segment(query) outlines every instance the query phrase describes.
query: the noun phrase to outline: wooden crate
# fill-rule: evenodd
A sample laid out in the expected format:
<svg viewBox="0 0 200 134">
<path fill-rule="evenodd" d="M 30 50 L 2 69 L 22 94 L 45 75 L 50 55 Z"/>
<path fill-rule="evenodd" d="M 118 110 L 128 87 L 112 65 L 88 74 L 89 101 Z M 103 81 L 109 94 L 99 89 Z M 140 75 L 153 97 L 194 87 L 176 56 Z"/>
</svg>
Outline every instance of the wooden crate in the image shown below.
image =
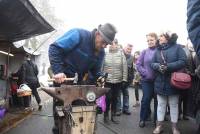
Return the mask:
<svg viewBox="0 0 200 134">
<path fill-rule="evenodd" d="M 95 125 L 96 121 L 96 106 L 76 106 L 78 107 L 73 107 L 72 110 L 72 115 L 74 119 L 75 123 L 75 127 L 74 125 L 71 129 L 71 133 L 69 134 L 93 134 L 94 132 Z"/>
</svg>

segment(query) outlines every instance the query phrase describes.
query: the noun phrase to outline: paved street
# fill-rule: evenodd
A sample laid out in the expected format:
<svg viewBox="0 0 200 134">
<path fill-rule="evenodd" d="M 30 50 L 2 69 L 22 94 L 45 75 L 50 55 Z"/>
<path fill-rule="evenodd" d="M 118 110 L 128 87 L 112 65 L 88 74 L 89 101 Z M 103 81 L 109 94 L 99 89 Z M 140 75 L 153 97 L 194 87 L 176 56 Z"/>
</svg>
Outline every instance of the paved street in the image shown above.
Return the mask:
<svg viewBox="0 0 200 134">
<path fill-rule="evenodd" d="M 31 117 L 27 119 L 23 122 L 5 134 L 52 134 L 51 129 L 53 125 L 52 108 L 52 99 L 47 94 L 40 90 L 40 94 L 42 95 L 43 100 L 45 100 L 43 109 L 42 111 L 38 111 L 36 110 Z M 154 128 L 152 122 L 147 122 L 146 127 L 142 129 L 138 127 L 139 117 L 139 112 L 140 108 L 139 107 L 135 108 L 131 107 L 130 111 L 131 110 L 132 114 L 130 116 L 124 115 L 120 116 L 119 118 L 121 123 L 118 125 L 110 124 L 112 125 L 105 125 L 103 122 L 103 115 L 99 115 L 98 118 L 98 125 L 97 134 L 151 134 Z M 182 133 L 180 134 L 195 134 L 196 125 L 195 125 L 194 121 L 191 120 L 187 121 L 182 121 L 182 119 L 179 123 L 179 127 Z M 164 122 L 168 125 L 165 126 L 165 130 L 163 134 L 170 134 L 171 132 L 169 121 Z M 134 97 L 133 97 L 134 91 L 133 89 L 130 89 L 130 98 L 131 98 L 134 98 L 130 99 L 130 106 L 132 106 L 135 100 Z M 140 91 L 140 95 L 141 97 L 141 93 Z M 36 107 L 35 105 L 32 106 Z"/>
</svg>

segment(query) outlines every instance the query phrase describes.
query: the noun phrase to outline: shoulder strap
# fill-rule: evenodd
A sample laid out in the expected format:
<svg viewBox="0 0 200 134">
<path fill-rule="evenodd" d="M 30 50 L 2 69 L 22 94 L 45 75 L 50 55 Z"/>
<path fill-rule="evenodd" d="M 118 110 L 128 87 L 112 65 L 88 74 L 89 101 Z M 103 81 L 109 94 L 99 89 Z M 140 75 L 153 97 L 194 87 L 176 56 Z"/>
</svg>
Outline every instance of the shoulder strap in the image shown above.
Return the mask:
<svg viewBox="0 0 200 134">
<path fill-rule="evenodd" d="M 166 63 L 166 61 L 164 57 L 163 50 L 161 50 L 160 53 L 161 53 L 161 57 L 164 63 L 165 65 Z"/>
</svg>

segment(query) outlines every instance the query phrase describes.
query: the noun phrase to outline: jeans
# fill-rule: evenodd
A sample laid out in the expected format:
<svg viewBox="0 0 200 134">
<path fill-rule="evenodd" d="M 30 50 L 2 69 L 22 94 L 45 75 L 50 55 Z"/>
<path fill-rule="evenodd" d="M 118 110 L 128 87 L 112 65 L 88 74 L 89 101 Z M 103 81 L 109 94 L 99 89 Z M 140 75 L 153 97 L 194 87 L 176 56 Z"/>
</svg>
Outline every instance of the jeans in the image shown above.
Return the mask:
<svg viewBox="0 0 200 134">
<path fill-rule="evenodd" d="M 150 106 L 152 98 L 154 98 L 154 122 L 156 119 L 157 100 L 154 94 L 154 82 L 150 81 L 142 81 L 142 84 L 141 82 L 142 86 L 143 96 L 141 102 L 140 118 L 140 121 L 146 121 L 149 116 L 151 115 L 151 110 Z"/>
<path fill-rule="evenodd" d="M 157 115 L 157 120 L 160 121 L 164 121 L 164 119 L 166 111 L 167 101 L 168 101 L 170 109 L 170 115 L 172 124 L 173 123 L 177 123 L 178 119 L 178 104 L 179 96 L 177 95 L 165 96 L 161 95 L 157 95 L 158 102 Z"/>
<path fill-rule="evenodd" d="M 117 98 L 117 111 L 129 111 L 129 94 L 128 87 L 129 87 L 127 83 L 126 87 L 122 87 L 119 92 L 119 94 Z M 122 107 L 121 100 L 121 95 L 122 93 L 123 101 L 123 105 Z"/>
<path fill-rule="evenodd" d="M 37 84 L 29 84 L 27 85 L 31 88 L 33 96 L 34 96 L 38 104 L 42 103 L 41 102 L 41 100 L 37 90 L 37 86 L 38 88 Z"/>
<path fill-rule="evenodd" d="M 104 86 L 111 88 L 106 94 L 106 109 L 105 114 L 108 115 L 110 108 L 110 104 L 111 106 L 111 113 L 114 114 L 116 113 L 117 109 L 117 97 L 119 96 L 119 92 L 121 87 L 121 83 L 112 84 L 110 83 L 106 83 L 106 85 Z"/>
</svg>

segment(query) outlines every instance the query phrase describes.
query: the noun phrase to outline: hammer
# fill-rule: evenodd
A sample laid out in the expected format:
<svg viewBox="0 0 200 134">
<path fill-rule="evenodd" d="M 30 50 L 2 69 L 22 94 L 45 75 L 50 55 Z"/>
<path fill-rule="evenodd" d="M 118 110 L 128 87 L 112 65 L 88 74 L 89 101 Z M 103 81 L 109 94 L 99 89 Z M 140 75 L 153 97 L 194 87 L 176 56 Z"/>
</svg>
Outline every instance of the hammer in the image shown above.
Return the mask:
<svg viewBox="0 0 200 134">
<path fill-rule="evenodd" d="M 68 81 L 73 81 L 74 84 L 77 84 L 78 80 L 78 73 L 75 73 L 75 76 L 72 78 L 66 78 L 63 80 Z M 54 80 L 56 79 L 51 79 L 53 78 L 49 79 L 48 78 L 48 82 L 56 81 Z"/>
</svg>

